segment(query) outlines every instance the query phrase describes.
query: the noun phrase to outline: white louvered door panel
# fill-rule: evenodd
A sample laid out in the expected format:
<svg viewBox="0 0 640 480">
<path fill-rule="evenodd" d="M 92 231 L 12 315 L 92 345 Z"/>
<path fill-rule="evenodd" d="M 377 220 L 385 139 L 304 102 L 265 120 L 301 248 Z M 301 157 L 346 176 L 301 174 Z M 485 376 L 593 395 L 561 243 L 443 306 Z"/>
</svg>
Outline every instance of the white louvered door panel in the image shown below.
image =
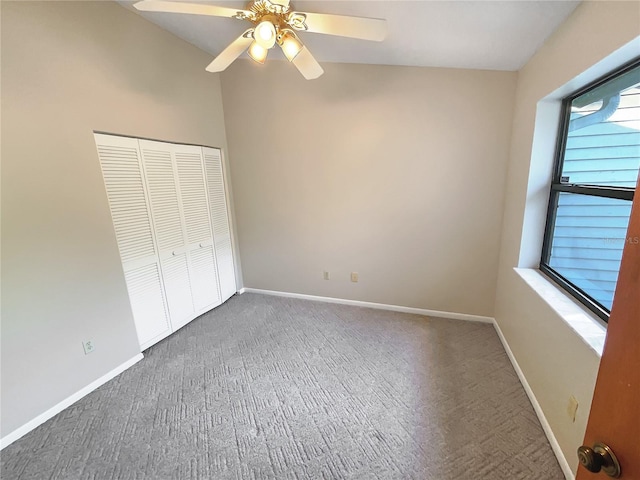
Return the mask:
<svg viewBox="0 0 640 480">
<path fill-rule="evenodd" d="M 148 195 L 159 253 L 173 332 L 194 318 L 194 305 L 191 293 L 191 282 L 188 262 L 187 249 L 182 210 L 181 209 L 172 156 L 173 145 L 167 143 L 147 140 L 139 140 L 145 175 Z"/>
<path fill-rule="evenodd" d="M 187 253 L 185 252 L 163 260 L 162 265 L 162 271 L 165 287 L 167 291 L 167 299 L 171 316 L 171 323 L 174 332 L 195 318 L 194 303 L 192 297 L 192 285 L 190 272 L 187 259 Z M 177 312 L 175 316 L 173 312 Z"/>
<path fill-rule="evenodd" d="M 179 189 L 187 242 L 187 251 L 189 258 L 189 270 L 191 274 L 191 287 L 196 311 L 200 312 L 208 310 L 220 304 L 221 300 L 218 284 L 218 278 L 212 232 L 208 208 L 201 147 L 182 145 L 174 145 L 174 158 L 177 172 Z"/>
<path fill-rule="evenodd" d="M 226 300 L 236 293 L 235 271 L 231 236 L 228 212 L 228 205 L 226 197 L 221 155 L 220 150 L 206 147 L 202 147 L 203 152 L 211 220 L 214 236 L 214 241 L 222 301 Z"/>
<path fill-rule="evenodd" d="M 154 263 L 124 272 L 138 336 L 142 351 L 170 332 L 169 325 L 158 264 Z M 163 322 L 157 321 L 164 318 Z"/>
<path fill-rule="evenodd" d="M 120 253 L 134 319 L 141 348 L 145 348 L 170 332 L 170 325 L 159 270 L 159 258 L 153 235 L 153 227 L 145 194 L 145 187 L 137 140 L 129 138 L 99 134 L 95 134 L 95 139 L 112 216 L 117 241 Z"/>
<path fill-rule="evenodd" d="M 216 276 L 216 270 L 214 249 L 212 243 L 203 247 L 195 249 L 190 252 L 190 264 L 194 279 L 199 280 L 193 283 L 192 289 L 194 300 L 201 309 L 209 309 L 220 304 L 220 299 L 218 291 L 218 280 Z"/>
</svg>

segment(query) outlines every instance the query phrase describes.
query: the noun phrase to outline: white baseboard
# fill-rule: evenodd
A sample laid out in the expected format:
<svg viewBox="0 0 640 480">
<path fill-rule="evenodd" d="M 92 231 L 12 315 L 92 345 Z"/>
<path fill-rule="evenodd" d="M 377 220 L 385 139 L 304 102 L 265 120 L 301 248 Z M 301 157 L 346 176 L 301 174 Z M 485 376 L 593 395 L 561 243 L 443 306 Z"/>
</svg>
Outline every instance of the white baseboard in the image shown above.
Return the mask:
<svg viewBox="0 0 640 480">
<path fill-rule="evenodd" d="M 72 395 L 68 397 L 46 411 L 0 439 L 0 450 L 4 448 L 56 415 L 99 387 L 126 370 L 139 361 L 143 359 L 143 353 L 139 354 L 115 368 Z"/>
<path fill-rule="evenodd" d="M 355 306 L 414 314 L 436 317 L 488 323 L 494 323 L 494 319 L 490 317 L 459 313 L 441 311 L 401 306 L 353 300 L 294 293 L 248 288 L 243 288 L 241 292 L 254 293 L 267 295 L 302 299 L 314 301 Z"/>
<path fill-rule="evenodd" d="M 574 474 L 555 436 L 533 391 L 530 386 L 498 324 L 494 321 L 494 327 L 497 333 L 517 375 L 531 403 L 554 453 L 565 476 L 566 480 L 575 480 Z"/>
<path fill-rule="evenodd" d="M 356 306 L 445 318 L 491 323 L 494 327 L 509 359 L 531 403 L 563 472 L 567 480 L 576 480 L 567 460 L 545 416 L 539 403 L 495 319 L 491 317 L 440 311 L 360 301 L 293 293 L 247 288 L 241 288 L 237 294 L 252 293 L 293 298 Z M 142 352 L 128 361 L 122 364 L 27 423 L 0 439 L 0 450 L 4 448 L 26 434 L 102 385 L 143 359 Z"/>
<path fill-rule="evenodd" d="M 517 361 L 495 319 L 491 317 L 440 311 L 392 305 L 336 298 L 249 288 L 243 288 L 237 293 L 256 293 L 260 294 L 293 298 L 364 307 L 437 317 L 480 322 L 493 324 L 496 331 L 519 379 L 531 403 L 554 453 L 567 480 L 575 480 L 575 477 L 545 416 L 539 403 Z"/>
</svg>

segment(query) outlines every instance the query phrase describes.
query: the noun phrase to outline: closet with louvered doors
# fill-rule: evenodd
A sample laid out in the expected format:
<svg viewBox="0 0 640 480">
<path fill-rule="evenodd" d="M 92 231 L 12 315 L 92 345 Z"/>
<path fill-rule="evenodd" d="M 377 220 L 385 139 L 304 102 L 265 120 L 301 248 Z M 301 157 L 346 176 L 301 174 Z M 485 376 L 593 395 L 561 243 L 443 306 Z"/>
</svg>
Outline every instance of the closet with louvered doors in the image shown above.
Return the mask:
<svg viewBox="0 0 640 480">
<path fill-rule="evenodd" d="M 107 175 L 108 159 L 102 154 L 114 144 L 124 141 L 137 148 L 139 180 L 136 184 L 146 204 L 146 217 L 143 221 L 150 225 L 162 295 L 161 302 L 156 302 L 156 310 L 162 303 L 170 329 L 154 337 L 137 327 L 147 317 L 138 315 L 132 305 L 139 301 L 134 284 L 127 283 L 140 343 L 144 349 L 185 325 L 199 315 L 215 307 L 235 293 L 235 272 L 231 245 L 227 205 L 221 162 L 211 162 L 209 157 L 220 159 L 220 151 L 212 148 L 96 134 L 96 140 L 115 227 L 131 213 L 125 209 L 114 209 L 114 202 L 119 202 L 123 185 L 122 179 L 130 180 L 126 174 L 111 178 Z M 219 238 L 214 233 L 213 218 L 220 232 Z M 117 235 L 122 257 L 125 246 Z M 159 324 L 162 319 L 154 314 L 155 322 Z M 135 219 L 143 218 L 141 213 Z M 220 254 L 216 249 L 219 244 Z"/>
</svg>

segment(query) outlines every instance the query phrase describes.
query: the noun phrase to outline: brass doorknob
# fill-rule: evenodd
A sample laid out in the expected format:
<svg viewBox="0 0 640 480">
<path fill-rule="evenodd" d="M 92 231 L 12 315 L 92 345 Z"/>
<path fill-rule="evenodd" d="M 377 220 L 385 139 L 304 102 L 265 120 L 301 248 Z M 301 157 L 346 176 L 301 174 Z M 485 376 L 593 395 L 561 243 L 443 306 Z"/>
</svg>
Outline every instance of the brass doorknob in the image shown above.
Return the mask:
<svg viewBox="0 0 640 480">
<path fill-rule="evenodd" d="M 581 465 L 591 472 L 596 473 L 602 471 L 609 476 L 613 478 L 618 478 L 622 475 L 620 465 L 614 453 L 606 444 L 600 443 L 595 443 L 593 448 L 584 445 L 579 447 L 577 451 L 578 457 Z"/>
</svg>

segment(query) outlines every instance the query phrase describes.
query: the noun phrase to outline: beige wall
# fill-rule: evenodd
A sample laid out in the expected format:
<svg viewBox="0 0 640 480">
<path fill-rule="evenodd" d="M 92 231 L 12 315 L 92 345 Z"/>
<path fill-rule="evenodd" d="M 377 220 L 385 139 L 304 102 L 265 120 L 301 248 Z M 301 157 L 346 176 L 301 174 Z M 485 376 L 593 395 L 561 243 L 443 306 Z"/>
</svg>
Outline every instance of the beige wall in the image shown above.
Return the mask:
<svg viewBox="0 0 640 480">
<path fill-rule="evenodd" d="M 568 459 L 583 435 L 598 359 L 511 270 L 520 263 L 522 236 L 539 238 L 540 214 L 530 208 L 525 217 L 525 200 L 536 195 L 528 187 L 536 103 L 639 34 L 637 2 L 584 3 L 518 75 L 514 73 L 334 64 L 325 64 L 326 76 L 307 83 L 290 64 L 274 61 L 261 68 L 239 60 L 221 77 L 246 286 L 491 316 L 500 260 L 495 314 Z M 203 71 L 210 57 L 111 2 L 2 3 L 2 18 L 2 437 L 136 354 L 138 348 L 92 134 L 95 130 L 226 147 L 219 78 Z M 565 415 L 568 395 L 576 394 L 581 404 L 575 425 Z M 97 350 L 85 357 L 80 342 L 93 339 Z M 349 282 L 349 271 L 359 271 L 360 283 Z M 323 269 L 332 272 L 330 281 L 321 280 Z"/>
<path fill-rule="evenodd" d="M 512 269 L 517 266 L 534 267 L 539 259 L 551 173 L 552 158 L 559 111 L 557 98 L 567 94 L 630 59 L 640 51 L 637 47 L 618 50 L 640 34 L 640 9 L 637 2 L 584 2 L 519 73 L 513 124 L 508 175 L 506 184 L 505 207 L 496 308 L 496 318 L 539 403 L 571 467 L 575 471 L 577 464 L 575 453 L 583 438 L 599 362 L 599 358 Z M 570 395 L 575 395 L 579 402 L 576 423 L 572 422 L 566 412 Z M 534 145 L 534 125 L 536 121 L 536 110 L 540 113 Z M 540 100 L 548 96 L 552 98 L 538 105 Z"/>
<path fill-rule="evenodd" d="M 137 354 L 139 350 L 93 137 L 92 130 L 226 147 L 219 77 L 203 71 L 211 57 L 112 2 L 80 2 L 14 3 L 2 1 L 2 13 L 2 375 L 2 437 Z M 81 341 L 92 339 L 96 350 L 85 357 Z"/>
<path fill-rule="evenodd" d="M 260 67 L 248 60 L 238 61 L 222 74 L 222 87 L 245 286 L 478 315 L 493 315 L 504 184 L 516 74 L 507 72 L 333 64 L 323 64 L 326 73 L 316 81 L 306 81 L 291 64 L 273 61 Z M 351 271 L 359 272 L 360 283 L 350 283 Z M 331 273 L 330 281 L 322 280 L 323 269 Z"/>
</svg>

